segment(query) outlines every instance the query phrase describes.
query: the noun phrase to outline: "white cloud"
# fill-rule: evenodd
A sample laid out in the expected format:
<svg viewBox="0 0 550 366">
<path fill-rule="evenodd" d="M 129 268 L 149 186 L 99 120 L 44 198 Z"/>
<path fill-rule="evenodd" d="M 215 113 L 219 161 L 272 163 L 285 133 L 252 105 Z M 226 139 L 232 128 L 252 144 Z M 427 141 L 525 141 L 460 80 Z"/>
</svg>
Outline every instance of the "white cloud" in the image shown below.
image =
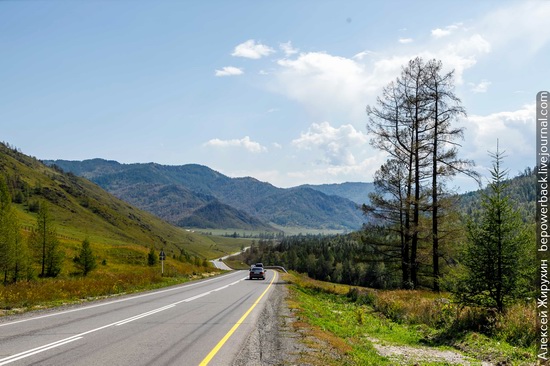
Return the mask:
<svg viewBox="0 0 550 366">
<path fill-rule="evenodd" d="M 484 37 L 477 33 L 466 38 L 462 38 L 458 40 L 458 42 L 451 43 L 447 46 L 445 50 L 452 51 L 453 53 L 462 55 L 465 57 L 489 53 L 491 50 L 491 43 Z"/>
<path fill-rule="evenodd" d="M 488 89 L 491 84 L 491 82 L 487 80 L 483 79 L 480 83 L 477 84 L 471 83 L 468 84 L 471 86 L 471 91 L 475 93 L 483 93 L 487 92 Z"/>
<path fill-rule="evenodd" d="M 397 41 L 402 44 L 412 43 L 414 40 L 411 38 L 401 38 Z"/>
<path fill-rule="evenodd" d="M 354 55 L 352 58 L 360 61 L 367 57 L 368 56 L 377 54 L 375 52 L 367 50 L 364 51 L 360 52 Z"/>
<path fill-rule="evenodd" d="M 450 34 L 451 32 L 448 30 L 443 29 L 439 28 L 438 28 L 431 31 L 432 36 L 436 38 L 441 38 L 446 36 Z"/>
<path fill-rule="evenodd" d="M 326 119 L 345 118 L 357 125 L 364 121 L 364 106 L 373 103 L 383 87 L 400 75 L 402 68 L 412 59 L 418 56 L 425 60 L 436 59 L 441 60 L 445 71 L 455 70 L 455 84 L 462 84 L 465 71 L 475 66 L 479 59 L 489 54 L 492 50 L 492 44 L 482 35 L 456 24 L 446 27 L 455 32 L 445 39 L 436 42 L 432 41 L 422 44 L 414 42 L 414 48 L 396 52 L 392 48 L 392 53 L 382 52 L 362 51 L 350 58 L 329 54 L 325 52 L 314 52 L 302 53 L 294 58 L 280 59 L 277 63 L 279 69 L 275 70 L 276 82 L 271 84 L 272 89 L 303 104 L 315 119 Z"/>
<path fill-rule="evenodd" d="M 285 181 L 290 182 L 295 182 L 291 185 L 297 185 L 306 183 L 313 184 L 320 184 L 330 182 L 339 182 L 337 183 L 357 181 L 368 182 L 372 181 L 375 173 L 387 158 L 380 153 L 374 153 L 352 165 L 324 166 L 311 167 L 311 165 L 306 166 L 302 169 L 298 170 L 291 170 L 287 172 Z"/>
<path fill-rule="evenodd" d="M 267 152 L 267 148 L 261 145 L 260 143 L 252 141 L 249 136 L 245 136 L 244 138 L 240 139 L 223 140 L 219 139 L 212 139 L 205 143 L 204 146 L 209 147 L 223 148 L 232 147 L 243 148 L 248 151 L 252 153 L 256 153 Z"/>
<path fill-rule="evenodd" d="M 236 57 L 241 57 L 253 59 L 259 59 L 265 56 L 267 56 L 275 52 L 271 47 L 264 45 L 260 43 L 257 43 L 252 39 L 247 41 L 236 46 L 232 55 Z"/>
<path fill-rule="evenodd" d="M 215 76 L 219 77 L 226 76 L 234 76 L 243 74 L 245 72 L 241 69 L 236 67 L 231 66 L 227 66 L 225 67 L 224 67 L 220 70 L 215 70 Z"/>
<path fill-rule="evenodd" d="M 288 41 L 288 42 L 280 44 L 280 49 L 284 52 L 287 57 L 297 53 L 299 52 L 299 50 L 293 47 L 291 41 Z"/>
<path fill-rule="evenodd" d="M 291 99 L 299 101 L 308 107 L 314 114 L 326 116 L 330 113 L 335 111 L 353 114 L 357 117 L 364 116 L 365 95 L 368 85 L 368 75 L 363 65 L 351 59 L 332 55 L 322 52 L 301 53 L 296 59 L 285 59 L 277 61 L 280 68 L 276 73 L 277 81 L 276 90 L 284 94 Z"/>
<path fill-rule="evenodd" d="M 515 59 L 519 57 L 532 56 L 550 42 L 550 32 L 546 31 L 550 17 L 550 2 L 546 1 L 521 1 L 519 2 L 513 2 L 511 5 L 495 9 L 480 21 L 478 28 L 483 30 L 485 36 L 494 45 L 513 51 L 508 53 L 509 56 Z"/>
<path fill-rule="evenodd" d="M 431 35 L 435 38 L 442 38 L 451 35 L 455 30 L 459 29 L 462 25 L 462 23 L 456 23 L 442 28 L 438 28 L 431 30 Z"/>
<path fill-rule="evenodd" d="M 474 159 L 479 166 L 480 173 L 486 175 L 491 164 L 488 152 L 496 152 L 497 138 L 499 141 L 500 150 L 505 152 L 504 167 L 510 169 L 514 175 L 528 166 L 535 166 L 535 148 L 534 144 L 535 128 L 535 104 L 528 104 L 515 111 L 505 111 L 493 113 L 486 115 L 470 115 L 465 122 L 465 138 L 463 150 L 469 159 Z"/>
<path fill-rule="evenodd" d="M 301 134 L 299 138 L 292 141 L 293 145 L 300 149 L 311 149 L 316 148 L 322 150 L 324 154 L 323 162 L 333 166 L 352 166 L 356 164 L 356 160 L 352 150 L 358 146 L 363 147 L 368 143 L 368 139 L 367 135 L 357 130 L 351 125 L 343 125 L 337 128 L 333 127 L 327 122 L 323 122 L 319 124 L 314 123 L 310 126 L 307 132 Z"/>
</svg>

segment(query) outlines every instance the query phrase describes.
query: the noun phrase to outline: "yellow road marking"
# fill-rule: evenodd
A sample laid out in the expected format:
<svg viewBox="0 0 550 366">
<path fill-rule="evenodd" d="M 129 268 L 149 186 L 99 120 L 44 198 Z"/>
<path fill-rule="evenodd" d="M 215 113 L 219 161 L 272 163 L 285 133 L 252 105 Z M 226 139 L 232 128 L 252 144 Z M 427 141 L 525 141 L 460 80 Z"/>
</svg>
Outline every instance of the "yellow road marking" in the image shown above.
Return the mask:
<svg viewBox="0 0 550 366">
<path fill-rule="evenodd" d="M 277 276 L 277 272 L 273 271 L 274 275 L 269 285 L 266 289 L 254 303 L 245 313 L 234 325 L 228 332 L 210 352 L 202 361 L 198 366 L 206 366 L 219 351 L 227 341 L 257 305 L 270 288 Z"/>
</svg>

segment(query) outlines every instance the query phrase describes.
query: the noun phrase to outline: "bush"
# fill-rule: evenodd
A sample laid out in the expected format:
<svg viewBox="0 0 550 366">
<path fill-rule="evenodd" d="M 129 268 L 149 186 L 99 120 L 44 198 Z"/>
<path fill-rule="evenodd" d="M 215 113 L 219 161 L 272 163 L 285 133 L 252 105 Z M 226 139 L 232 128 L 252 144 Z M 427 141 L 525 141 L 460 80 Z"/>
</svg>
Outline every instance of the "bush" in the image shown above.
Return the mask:
<svg viewBox="0 0 550 366">
<path fill-rule="evenodd" d="M 374 306 L 376 298 L 376 294 L 375 290 L 365 289 L 360 289 L 356 287 L 353 287 L 349 289 L 347 296 L 351 301 L 356 303 L 360 305 L 367 305 Z"/>
<path fill-rule="evenodd" d="M 536 320 L 537 315 L 535 301 L 528 305 L 518 304 L 509 307 L 504 314 L 498 314 L 496 318 L 494 333 L 497 338 L 516 346 L 525 347 L 529 347 L 534 344 L 535 344 L 537 335 Z"/>
<path fill-rule="evenodd" d="M 40 208 L 40 204 L 38 200 L 32 200 L 34 201 L 30 201 L 29 204 L 28 208 L 30 212 L 35 213 L 37 213 L 38 212 Z"/>
<path fill-rule="evenodd" d="M 473 331 L 489 335 L 491 335 L 492 331 L 494 328 L 496 312 L 485 308 L 468 306 L 458 308 L 456 317 L 452 325 L 452 329 L 457 332 L 469 331 Z"/>
</svg>

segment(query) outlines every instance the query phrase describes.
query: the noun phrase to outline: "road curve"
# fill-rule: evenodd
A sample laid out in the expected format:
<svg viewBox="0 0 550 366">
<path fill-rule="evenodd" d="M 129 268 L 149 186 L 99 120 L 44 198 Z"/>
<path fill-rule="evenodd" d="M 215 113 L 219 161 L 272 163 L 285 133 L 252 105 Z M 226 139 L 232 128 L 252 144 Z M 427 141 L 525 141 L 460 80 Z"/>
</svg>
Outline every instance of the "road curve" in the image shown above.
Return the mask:
<svg viewBox="0 0 550 366">
<path fill-rule="evenodd" d="M 248 271 L 236 271 L 222 276 L 156 291 L 56 312 L 38 315 L 28 314 L 0 323 L 0 365 L 107 365 L 111 366 L 124 365 L 186 365 L 217 366 L 230 365 L 244 344 L 269 296 L 278 277 L 276 271 L 268 271 L 267 280 L 247 280 Z"/>
<path fill-rule="evenodd" d="M 232 268 L 231 268 L 224 263 L 221 258 L 219 259 L 210 261 L 216 268 L 223 270 L 232 270 Z"/>
</svg>

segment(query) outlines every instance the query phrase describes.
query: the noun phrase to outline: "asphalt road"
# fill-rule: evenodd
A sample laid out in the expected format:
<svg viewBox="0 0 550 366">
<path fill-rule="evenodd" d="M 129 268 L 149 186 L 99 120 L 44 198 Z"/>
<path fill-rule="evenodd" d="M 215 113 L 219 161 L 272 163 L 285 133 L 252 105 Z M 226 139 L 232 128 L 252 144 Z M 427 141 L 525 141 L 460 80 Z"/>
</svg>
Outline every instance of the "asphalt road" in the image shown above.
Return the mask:
<svg viewBox="0 0 550 366">
<path fill-rule="evenodd" d="M 218 366 L 229 365 L 243 347 L 248 336 L 255 328 L 258 316 L 269 297 L 277 280 L 277 272 L 270 270 L 266 280 L 247 280 L 248 271 L 232 272 L 226 275 L 166 289 L 68 309 L 63 311 L 34 314 L 29 313 L 0 323 L 0 365 L 110 365 L 176 365 L 183 366 L 204 365 Z"/>
</svg>

